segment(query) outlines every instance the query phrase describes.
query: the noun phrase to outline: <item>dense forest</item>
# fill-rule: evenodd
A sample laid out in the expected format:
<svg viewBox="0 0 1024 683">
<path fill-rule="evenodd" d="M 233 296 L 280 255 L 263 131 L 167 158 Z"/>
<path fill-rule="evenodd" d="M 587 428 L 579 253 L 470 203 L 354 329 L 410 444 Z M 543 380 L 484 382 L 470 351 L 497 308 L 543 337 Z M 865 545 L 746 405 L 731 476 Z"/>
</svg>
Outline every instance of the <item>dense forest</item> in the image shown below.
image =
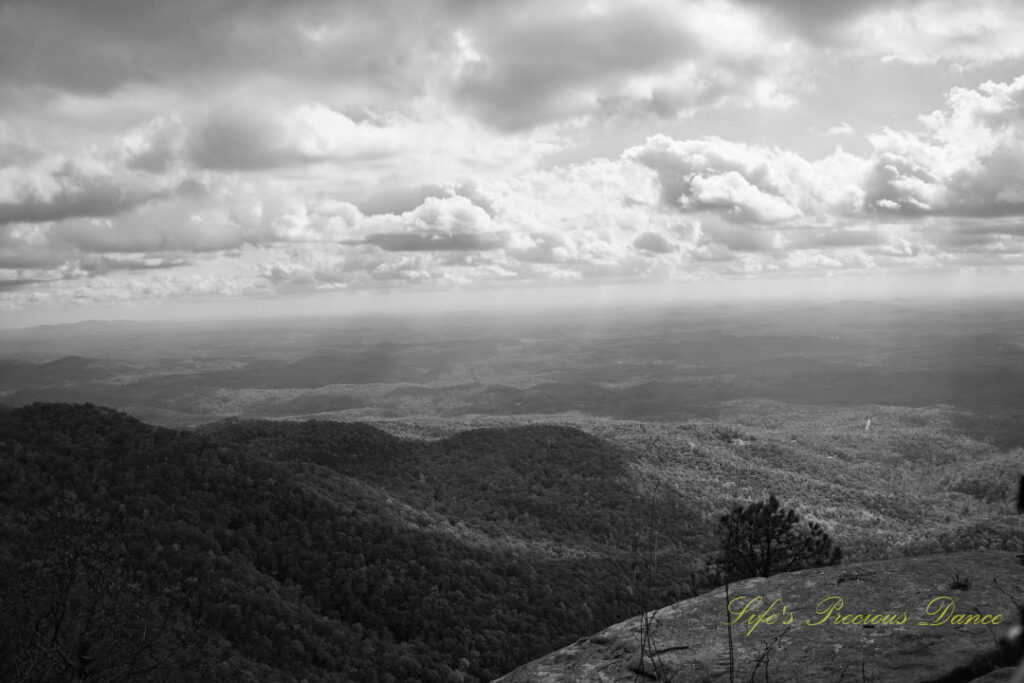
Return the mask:
<svg viewBox="0 0 1024 683">
<path fill-rule="evenodd" d="M 92 405 L 36 404 L 0 411 L 0 679 L 7 681 L 231 680 L 245 681 L 468 681 L 488 679 L 639 611 L 635 577 L 643 569 L 645 600 L 662 605 L 688 596 L 702 579 L 692 573 L 711 546 L 698 513 L 667 492 L 643 492 L 626 470 L 633 455 L 572 428 L 543 426 L 473 430 L 436 441 L 402 440 L 369 426 L 347 423 L 228 421 L 194 432 L 152 427 L 124 414 Z"/>
</svg>

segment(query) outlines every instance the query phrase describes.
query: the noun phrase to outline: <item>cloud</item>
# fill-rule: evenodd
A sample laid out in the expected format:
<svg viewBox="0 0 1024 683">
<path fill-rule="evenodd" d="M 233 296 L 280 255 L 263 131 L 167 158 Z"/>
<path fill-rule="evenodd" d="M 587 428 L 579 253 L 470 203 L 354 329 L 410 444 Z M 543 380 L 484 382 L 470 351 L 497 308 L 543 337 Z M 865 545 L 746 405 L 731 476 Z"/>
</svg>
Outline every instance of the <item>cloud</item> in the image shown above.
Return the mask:
<svg viewBox="0 0 1024 683">
<path fill-rule="evenodd" d="M 179 205 L 167 204 L 115 219 L 77 219 L 63 222 L 54 226 L 50 234 L 56 244 L 65 244 L 83 252 L 98 253 L 134 253 L 189 252 L 198 253 L 235 248 L 245 243 L 245 235 L 239 226 L 227 220 L 218 221 L 205 217 L 188 215 L 187 208 Z"/>
<path fill-rule="evenodd" d="M 504 245 L 500 236 L 493 235 L 483 235 L 468 233 L 450 233 L 434 231 L 423 233 L 377 233 L 369 235 L 364 242 L 381 248 L 386 251 L 485 251 L 499 248 Z"/>
<path fill-rule="evenodd" d="M 828 221 L 853 210 L 863 198 L 858 179 L 866 162 L 840 151 L 818 162 L 810 162 L 789 151 L 730 142 L 717 138 L 681 141 L 660 135 L 649 138 L 645 144 L 625 151 L 624 157 L 657 172 L 663 204 L 687 212 L 713 212 L 730 221 L 768 224 L 800 219 Z"/>
<path fill-rule="evenodd" d="M 172 268 L 182 268 L 192 264 L 184 258 L 147 257 L 143 255 L 128 257 L 86 254 L 78 256 L 65 252 L 46 262 L 27 264 L 23 261 L 18 264 L 5 263 L 0 257 L 0 292 L 24 291 L 28 296 L 38 296 L 44 292 L 48 295 L 68 294 L 81 288 L 92 278 L 101 278 L 120 271 L 137 275 L 144 273 L 148 274 Z"/>
<path fill-rule="evenodd" d="M 157 117 L 139 130 L 131 132 L 125 138 L 125 164 L 128 168 L 140 170 L 155 174 L 167 172 L 175 161 L 181 157 L 184 146 L 185 129 L 182 121 L 173 117 Z"/>
<path fill-rule="evenodd" d="M 40 284 L 44 284 L 50 281 L 46 279 L 38 279 L 24 278 L 20 279 L 16 278 L 8 278 L 0 277 L 0 292 L 17 290 L 34 285 Z"/>
<path fill-rule="evenodd" d="M 184 258 L 138 257 L 119 257 L 107 255 L 86 255 L 79 259 L 75 265 L 76 269 L 92 274 L 102 274 L 118 270 L 141 271 L 184 267 L 193 263 Z"/>
<path fill-rule="evenodd" d="M 610 3 L 489 2 L 353 3 L 301 0 L 286 7 L 264 0 L 159 5 L 97 0 L 89 12 L 72 3 L 8 1 L 0 15 L 0 105 L 8 115 L 0 126 L 0 263 L 13 295 L 82 299 L 179 296 L 199 292 L 290 292 L 630 279 L 683 279 L 768 273 L 1020 263 L 1022 236 L 1014 223 L 1024 209 L 1023 80 L 953 89 L 943 107 L 917 123 L 879 130 L 862 114 L 836 105 L 817 118 L 813 83 L 852 66 L 881 70 L 879 56 L 906 61 L 928 41 L 908 44 L 904 55 L 870 52 L 848 30 L 867 17 L 901 16 L 911 4 L 745 0 L 645 1 L 625 10 Z M 823 133 L 823 120 L 857 152 L 808 153 L 836 143 Z M 965 26 L 949 26 L 958 60 L 971 52 Z M 786 135 L 769 134 L 806 124 L 811 135 L 785 148 Z M 965 81 L 967 75 L 921 70 L 934 81 Z M 15 34 L 49 38 L 51 55 Z M 922 21 L 932 21 L 938 2 L 920 2 Z M 979 37 L 998 28 L 982 11 Z"/>
<path fill-rule="evenodd" d="M 788 202 L 785 198 L 766 191 L 748 181 L 747 177 L 737 171 L 730 171 L 708 176 L 697 175 L 691 180 L 689 196 L 680 196 L 680 203 L 684 208 L 705 209 L 723 209 L 726 216 L 733 220 L 744 222 L 770 223 L 791 219 L 800 215 L 799 209 Z"/>
<path fill-rule="evenodd" d="M 869 12 L 876 6 L 901 7 L 913 5 L 914 0 L 862 0 L 858 2 L 849 2 L 845 0 L 741 0 L 742 4 L 761 9 L 804 34 L 819 40 L 826 40 L 832 32 Z"/>
<path fill-rule="evenodd" d="M 167 194 L 167 189 L 153 185 L 126 173 L 118 173 L 105 166 L 102 162 L 53 159 L 27 167 L 12 166 L 0 169 L 0 224 L 24 222 L 49 222 L 74 217 L 97 217 L 112 216 Z"/>
<path fill-rule="evenodd" d="M 921 118 L 922 130 L 914 131 L 887 129 L 867 136 L 874 151 L 866 158 L 839 151 L 817 161 L 809 161 L 789 151 L 726 141 L 717 138 L 677 141 L 665 136 L 652 136 L 645 144 L 626 150 L 624 157 L 656 171 L 663 205 L 688 213 L 708 213 L 738 224 L 781 225 L 803 223 L 837 226 L 876 215 L 985 217 L 1016 216 L 1024 213 L 1024 76 L 1009 83 L 987 82 L 975 89 L 953 88 L 948 95 L 946 107 Z"/>
<path fill-rule="evenodd" d="M 27 269 L 52 268 L 58 266 L 75 255 L 73 251 L 58 251 L 47 246 L 41 247 L 36 245 L 15 244 L 8 246 L 0 246 L 0 269 L 12 269 L 16 270 Z"/>
<path fill-rule="evenodd" d="M 358 231 L 369 231 L 365 238 L 345 240 L 345 244 L 369 244 L 386 251 L 399 252 L 434 251 L 485 251 L 501 248 L 505 241 L 504 235 L 492 231 L 493 225 L 491 215 L 464 196 L 454 195 L 443 197 L 427 195 L 423 202 L 411 210 L 400 214 L 381 214 L 368 217 L 362 221 Z"/>
<path fill-rule="evenodd" d="M 23 139 L 24 131 L 15 131 L 9 123 L 0 120 L 0 169 L 7 167 L 22 167 L 27 166 L 38 160 L 42 155 L 40 151 L 29 144 Z"/>
<path fill-rule="evenodd" d="M 64 220 L 55 224 L 46 232 L 50 243 L 56 247 L 66 246 L 89 253 L 200 253 L 236 249 L 246 244 L 270 244 L 280 242 L 325 242 L 348 238 L 362 216 L 354 205 L 332 200 L 306 200 L 290 195 L 285 188 L 269 183 L 219 183 L 198 193 L 181 192 L 161 201 L 156 201 L 114 217 Z"/>
<path fill-rule="evenodd" d="M 410 211 L 423 203 L 428 197 L 441 198 L 451 195 L 449 191 L 443 186 L 434 184 L 414 187 L 380 188 L 375 188 L 362 198 L 353 200 L 363 214 L 370 215 L 389 214 L 398 214 Z"/>
<path fill-rule="evenodd" d="M 724 247 L 732 252 L 767 253 L 781 250 L 783 246 L 781 235 L 777 230 L 766 229 L 762 226 L 712 220 L 705 223 L 702 227 L 698 248 L 711 249 L 716 253 L 722 255 L 715 247 Z"/>
<path fill-rule="evenodd" d="M 419 89 L 423 82 L 420 69 L 433 67 L 427 56 L 436 50 L 435 16 L 444 16 L 447 2 L 410 5 L 386 0 L 369 4 L 355 2 L 335 3 L 322 0 L 296 0 L 285 5 L 267 0 L 237 2 L 182 0 L 169 4 L 135 3 L 122 0 L 98 0 L 87 5 L 61 0 L 6 0 L 0 23 L 0 75 L 6 82 L 91 93 L 107 93 L 131 83 L 181 84 L 200 79 L 228 84 L 233 76 L 259 73 L 322 81 L 331 76 L 352 86 L 373 84 L 374 89 Z"/>
<path fill-rule="evenodd" d="M 943 62 L 969 67 L 1023 57 L 1024 49 L 1019 37 L 1024 29 L 1024 7 L 1015 0 L 977 0 L 965 3 L 952 0 L 921 0 L 913 2 L 873 3 L 872 9 L 842 26 L 841 37 L 850 50 L 856 53 L 919 65 Z"/>
<path fill-rule="evenodd" d="M 208 101 L 221 92 L 242 97 L 255 90 L 293 97 L 318 93 L 319 99 L 350 116 L 353 110 L 417 112 L 425 100 L 444 109 L 453 101 L 489 124 L 511 131 L 598 113 L 638 113 L 670 117 L 732 97 L 751 103 L 786 79 L 794 42 L 784 34 L 776 34 L 745 5 L 714 0 L 681 3 L 653 0 L 623 8 L 597 3 L 498 2 L 467 3 L 463 0 L 344 2 L 296 0 L 285 5 L 264 0 L 237 2 L 181 0 L 172 4 L 128 3 L 123 0 L 97 0 L 86 7 L 62 0 L 6 0 L 0 23 L 0 81 L 24 92 L 73 93 L 83 96 L 110 96 L 134 87 L 167 90 Z M 239 155 L 231 167 L 266 162 L 266 157 Z M 222 129 L 212 121 L 209 133 Z"/>
<path fill-rule="evenodd" d="M 865 206 L 870 211 L 907 215 L 996 216 L 1021 215 L 1024 211 L 1024 76 L 1010 83 L 987 82 L 976 89 L 953 88 L 947 99 L 947 107 L 922 118 L 923 130 L 919 132 L 885 130 L 869 137 L 875 151 L 872 169 L 866 182 Z"/>
<path fill-rule="evenodd" d="M 544 11 L 534 7 L 509 18 L 500 31 L 482 30 L 471 36 L 473 55 L 463 66 L 457 95 L 466 101 L 487 121 L 504 128 L 515 129 L 586 113 L 600 107 L 600 101 L 624 92 L 629 75 L 667 67 L 693 53 L 696 47 L 694 38 L 681 23 L 649 4 L 597 14 L 580 11 Z"/>
<path fill-rule="evenodd" d="M 589 118 L 674 118 L 730 102 L 743 106 L 785 107 L 794 101 L 786 89 L 798 49 L 790 38 L 775 32 L 753 12 L 737 4 L 707 0 L 685 3 L 654 0 L 625 7 L 591 3 L 529 3 L 481 13 L 461 28 L 458 43 L 461 52 L 454 94 L 478 118 L 505 131 Z"/>
<path fill-rule="evenodd" d="M 826 131 L 829 135 L 842 136 L 854 134 L 854 129 L 847 121 L 831 127 Z"/>
<path fill-rule="evenodd" d="M 834 54 L 844 54 L 922 65 L 943 62 L 964 66 L 974 66 L 1022 57 L 1024 50 L 1018 38 L 1024 28 L 1024 8 L 1014 0 L 974 0 L 967 2 L 952 0 L 864 0 L 860 2 L 841 0 L 739 0 L 740 4 L 750 7 L 771 18 L 784 30 L 789 30 Z"/>
<path fill-rule="evenodd" d="M 584 281 L 597 278 L 653 276 L 664 260 L 680 258 L 677 250 L 656 251 L 665 247 L 651 236 L 633 243 L 642 232 L 672 236 L 680 245 L 692 245 L 693 233 L 671 231 L 679 222 L 676 216 L 651 217 L 649 210 L 659 211 L 657 194 L 651 183 L 651 172 L 626 162 L 606 160 L 573 167 L 534 172 L 497 181 L 491 178 L 478 184 L 453 186 L 452 191 L 465 192 L 444 197 L 427 196 L 418 207 L 402 213 L 364 216 L 352 227 L 351 238 L 310 251 L 311 245 L 297 244 L 273 251 L 278 255 L 273 262 L 260 264 L 260 271 L 278 291 L 398 287 L 429 283 L 433 286 L 460 286 L 490 282 Z M 655 251 L 639 251 L 644 245 Z"/>
<path fill-rule="evenodd" d="M 394 154 L 401 148 L 403 132 L 385 122 L 355 122 L 343 114 L 318 104 L 299 106 L 277 114 L 264 108 L 256 109 L 227 108 L 215 111 L 193 134 L 188 144 L 191 161 L 203 167 L 218 170 L 260 170 L 329 160 L 370 159 Z"/>
<path fill-rule="evenodd" d="M 857 227 L 829 228 L 816 228 L 800 229 L 785 233 L 786 247 L 800 249 L 838 249 L 872 247 L 886 243 L 886 237 L 878 228 L 859 226 Z"/>
<path fill-rule="evenodd" d="M 492 226 L 491 216 L 483 209 L 464 196 L 457 195 L 446 197 L 427 196 L 420 205 L 409 211 L 399 214 L 385 214 L 369 217 L 364 223 L 365 229 L 375 233 L 386 232 L 397 233 L 404 232 L 417 233 L 436 232 L 459 233 L 479 233 L 489 231 Z"/>
<path fill-rule="evenodd" d="M 647 231 L 642 233 L 635 238 L 632 243 L 638 250 L 658 254 L 662 254 L 671 253 L 677 249 L 663 236 L 659 234 Z"/>
<path fill-rule="evenodd" d="M 552 233 L 517 233 L 508 243 L 508 254 L 521 263 L 534 264 L 552 264 L 569 261 L 571 249 L 563 236 Z"/>
<path fill-rule="evenodd" d="M 928 248 L 949 258 L 960 258 L 965 255 L 987 255 L 995 259 L 1010 257 L 1024 253 L 1024 226 L 1015 218 L 971 218 L 959 219 L 955 222 L 937 222 L 941 219 L 930 218 L 923 223 L 907 226 L 905 230 L 914 244 L 924 248 Z"/>
<path fill-rule="evenodd" d="M 371 245 L 324 245 L 314 250 L 307 245 L 291 245 L 274 251 L 270 258 L 262 257 L 256 269 L 275 291 L 284 292 L 389 288 L 401 287 L 413 283 L 430 283 L 435 286 L 467 284 L 491 280 L 504 280 L 515 277 L 517 273 L 504 267 L 501 253 L 493 252 L 386 251 Z"/>
</svg>

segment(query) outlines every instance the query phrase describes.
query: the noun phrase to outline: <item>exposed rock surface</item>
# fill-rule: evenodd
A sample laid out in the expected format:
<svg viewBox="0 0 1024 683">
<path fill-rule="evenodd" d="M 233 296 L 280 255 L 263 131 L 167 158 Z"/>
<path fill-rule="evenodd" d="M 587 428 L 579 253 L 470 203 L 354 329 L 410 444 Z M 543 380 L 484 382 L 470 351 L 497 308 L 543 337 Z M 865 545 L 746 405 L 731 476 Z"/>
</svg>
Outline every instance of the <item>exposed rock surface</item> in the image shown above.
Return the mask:
<svg viewBox="0 0 1024 683">
<path fill-rule="evenodd" d="M 925 556 L 808 570 L 735 583 L 730 588 L 734 614 L 733 636 L 735 681 L 773 681 L 905 683 L 916 682 L 957 683 L 982 679 L 988 681 L 1009 680 L 1009 671 L 1017 656 L 1000 640 L 1021 620 L 1017 604 L 1024 605 L 1024 567 L 1013 553 L 992 551 Z M 684 682 L 729 682 L 729 641 L 724 587 L 709 593 L 657 610 L 652 630 L 661 680 Z M 639 666 L 641 620 L 637 616 L 526 665 L 498 680 L 504 683 L 575 681 L 590 683 L 655 680 L 650 659 Z M 966 624 L 952 615 L 1003 615 L 997 625 Z M 776 601 L 774 623 L 756 621 Z M 874 625 L 864 625 L 856 615 L 876 616 Z M 761 599 L 737 619 L 743 606 L 760 595 Z M 836 623 L 837 615 L 849 615 L 848 624 Z M 822 622 L 829 605 L 838 607 Z M 843 599 L 840 609 L 834 598 Z"/>
<path fill-rule="evenodd" d="M 970 683 L 1007 683 L 1011 680 L 1015 671 L 1015 667 L 1003 667 L 995 670 L 979 678 L 972 679 Z"/>
</svg>

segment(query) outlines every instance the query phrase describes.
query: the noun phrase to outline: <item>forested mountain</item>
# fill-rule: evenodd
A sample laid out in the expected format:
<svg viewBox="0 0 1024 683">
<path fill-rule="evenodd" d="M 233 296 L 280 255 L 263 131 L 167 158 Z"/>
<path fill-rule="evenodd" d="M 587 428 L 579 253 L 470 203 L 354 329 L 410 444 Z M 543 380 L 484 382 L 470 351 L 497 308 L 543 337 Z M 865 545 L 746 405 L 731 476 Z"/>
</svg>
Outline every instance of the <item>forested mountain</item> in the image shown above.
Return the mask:
<svg viewBox="0 0 1024 683">
<path fill-rule="evenodd" d="M 636 455 L 571 427 L 542 425 L 467 430 L 434 442 L 399 439 L 369 425 L 319 421 L 297 422 L 229 421 L 202 429 L 203 434 L 267 459 L 297 463 L 314 463 L 380 488 L 386 495 L 395 496 L 421 513 L 417 520 L 466 525 L 483 532 L 496 543 L 546 544 L 552 554 L 603 554 L 630 549 L 637 533 L 649 520 L 656 519 L 662 528 L 671 531 L 672 548 L 707 548 L 709 540 L 697 512 L 676 497 L 644 495 L 637 489 L 636 475 L 627 468 Z"/>
<path fill-rule="evenodd" d="M 580 421 L 578 426 L 493 421 L 474 428 L 381 422 L 390 432 L 361 423 L 228 420 L 187 432 L 152 426 L 114 410 L 83 404 L 35 404 L 0 410 L 0 680 L 486 681 L 606 626 L 686 597 L 710 584 L 705 564 L 715 549 L 713 534 L 719 514 L 771 492 L 835 535 L 848 562 L 943 551 L 983 549 L 1024 550 L 1024 538 L 1012 502 L 1020 451 L 1006 452 L 948 430 L 939 413 L 891 409 L 877 413 L 885 428 L 867 432 L 855 421 L 827 423 L 801 409 L 743 426 L 706 422 L 674 424 Z"/>
<path fill-rule="evenodd" d="M 36 404 L 0 412 L 0 643 L 2 680 L 161 680 L 454 681 L 488 679 L 638 611 L 632 569 L 653 519 L 664 533 L 657 569 L 646 581 L 655 601 L 665 604 L 690 594 L 688 573 L 708 546 L 692 510 L 666 494 L 653 498 L 641 492 L 626 468 L 631 454 L 569 427 L 474 430 L 435 442 L 401 440 L 364 424 L 227 422 L 193 433 L 152 427 L 116 411 L 88 405 Z"/>
</svg>

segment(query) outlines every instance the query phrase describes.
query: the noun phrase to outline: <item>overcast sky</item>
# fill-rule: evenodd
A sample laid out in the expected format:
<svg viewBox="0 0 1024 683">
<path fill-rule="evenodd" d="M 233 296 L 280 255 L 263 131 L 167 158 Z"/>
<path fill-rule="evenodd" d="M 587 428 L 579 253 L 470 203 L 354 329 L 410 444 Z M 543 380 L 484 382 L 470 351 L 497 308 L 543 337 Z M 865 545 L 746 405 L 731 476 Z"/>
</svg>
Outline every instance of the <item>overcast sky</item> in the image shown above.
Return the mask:
<svg viewBox="0 0 1024 683">
<path fill-rule="evenodd" d="M 883 285 L 895 295 L 969 281 L 1002 290 L 1018 285 L 1024 264 L 1024 4 L 1018 0 L 752 0 L 593 2 L 498 0 L 173 0 L 0 0 L 0 310 L 9 322 L 104 317 L 112 311 L 229 310 L 330 307 L 390 290 L 389 301 L 493 292 L 602 291 L 634 283 L 665 293 L 768 291 L 844 281 L 854 293 Z"/>
</svg>

